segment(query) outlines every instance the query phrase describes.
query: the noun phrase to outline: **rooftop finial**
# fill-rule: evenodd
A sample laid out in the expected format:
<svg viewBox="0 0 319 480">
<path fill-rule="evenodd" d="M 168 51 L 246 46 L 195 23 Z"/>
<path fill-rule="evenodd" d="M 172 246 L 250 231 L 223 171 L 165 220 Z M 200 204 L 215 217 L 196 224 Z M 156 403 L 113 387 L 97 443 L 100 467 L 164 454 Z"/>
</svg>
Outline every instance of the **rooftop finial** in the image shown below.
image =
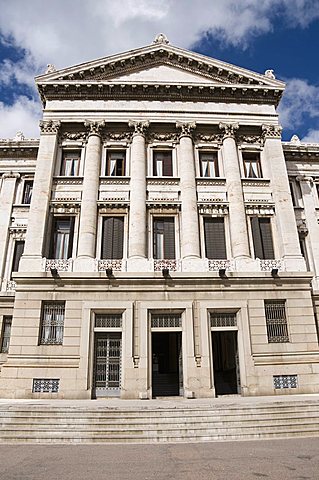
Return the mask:
<svg viewBox="0 0 319 480">
<path fill-rule="evenodd" d="M 169 41 L 165 34 L 161 33 L 155 37 L 155 38 L 153 42 L 155 44 L 169 44 Z"/>
<path fill-rule="evenodd" d="M 52 64 L 47 64 L 47 69 L 45 73 L 46 74 L 56 72 L 56 67 Z"/>
<path fill-rule="evenodd" d="M 300 145 L 301 142 L 299 137 L 296 134 L 292 136 L 290 140 L 290 142 L 296 144 L 296 145 Z"/>
<path fill-rule="evenodd" d="M 274 72 L 274 70 L 272 69 L 268 69 L 266 70 L 264 75 L 267 77 L 271 79 L 275 79 L 276 78 Z"/>
</svg>

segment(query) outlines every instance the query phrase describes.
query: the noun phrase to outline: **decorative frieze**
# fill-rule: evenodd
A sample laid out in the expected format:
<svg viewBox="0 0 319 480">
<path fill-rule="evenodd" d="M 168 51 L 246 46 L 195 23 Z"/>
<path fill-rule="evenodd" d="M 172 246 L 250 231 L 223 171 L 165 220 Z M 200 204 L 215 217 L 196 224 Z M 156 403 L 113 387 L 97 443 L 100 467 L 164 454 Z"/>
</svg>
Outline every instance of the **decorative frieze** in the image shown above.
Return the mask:
<svg viewBox="0 0 319 480">
<path fill-rule="evenodd" d="M 75 202 L 55 201 L 51 201 L 50 210 L 51 213 L 56 214 L 71 215 L 75 215 L 79 213 L 80 209 L 80 202 Z"/>
<path fill-rule="evenodd" d="M 49 121 L 41 120 L 39 123 L 40 130 L 42 135 L 47 134 L 51 134 L 49 135 L 55 134 L 56 136 L 59 132 L 61 126 L 61 122 L 59 121 L 47 120 Z"/>
<path fill-rule="evenodd" d="M 81 131 L 79 132 L 63 132 L 61 136 L 61 140 L 77 141 L 82 142 L 86 140 L 87 134 L 85 131 Z"/>
<path fill-rule="evenodd" d="M 130 178 L 121 177 L 119 178 L 109 177 L 105 177 L 100 179 L 100 185 L 129 185 L 130 183 Z"/>
<path fill-rule="evenodd" d="M 21 174 L 17 173 L 11 171 L 6 173 L 5 172 L 2 176 L 3 181 L 4 179 L 8 179 L 12 178 L 15 179 L 19 179 Z"/>
<path fill-rule="evenodd" d="M 245 144 L 254 145 L 252 144 L 257 145 L 259 146 L 263 144 L 263 139 L 261 135 L 238 135 L 237 138 L 237 143 L 240 145 Z"/>
<path fill-rule="evenodd" d="M 97 260 L 97 271 L 100 272 L 104 272 L 107 270 L 111 269 L 114 271 L 123 271 L 123 268 L 125 264 L 123 259 L 105 259 L 101 260 Z"/>
<path fill-rule="evenodd" d="M 10 236 L 15 240 L 24 240 L 26 235 L 26 233 L 27 225 L 19 226 L 12 226 L 9 228 Z"/>
<path fill-rule="evenodd" d="M 148 140 L 150 143 L 155 141 L 164 142 L 176 142 L 178 139 L 178 134 L 175 132 L 168 132 L 164 133 L 160 132 L 150 132 L 148 135 Z"/>
<path fill-rule="evenodd" d="M 248 215 L 252 215 L 265 216 L 274 215 L 275 211 L 275 205 L 273 204 L 260 204 L 256 203 L 258 204 L 246 204 L 245 207 L 247 216 Z"/>
<path fill-rule="evenodd" d="M 228 214 L 229 210 L 228 204 L 222 203 L 217 203 L 213 204 L 209 203 L 210 204 L 204 204 L 204 203 L 198 205 L 198 210 L 201 215 L 209 215 L 224 216 Z"/>
<path fill-rule="evenodd" d="M 59 272 L 71 272 L 72 270 L 72 263 L 73 265 L 72 259 L 44 259 L 45 265 L 44 263 L 44 268 L 45 272 L 48 272 L 52 270 L 56 270 Z"/>
<path fill-rule="evenodd" d="M 222 269 L 224 269 L 227 271 L 234 271 L 234 263 L 232 260 L 224 259 L 226 260 L 214 259 L 209 259 L 208 262 L 208 270 L 211 271 L 218 271 Z"/>
<path fill-rule="evenodd" d="M 222 134 L 216 133 L 209 134 L 205 134 L 198 132 L 195 133 L 194 138 L 195 142 L 215 143 L 219 146 L 222 144 L 223 136 Z"/>
<path fill-rule="evenodd" d="M 155 260 L 154 261 L 154 271 L 162 271 L 163 269 L 167 269 L 170 271 L 180 271 L 181 268 L 180 261 L 176 259 L 157 259 Z"/>
<path fill-rule="evenodd" d="M 270 272 L 274 269 L 278 269 L 280 271 L 284 270 L 283 269 L 283 260 L 281 259 L 258 259 L 260 268 L 261 271 L 266 272 Z"/>
<path fill-rule="evenodd" d="M 106 131 L 102 137 L 103 142 L 112 141 L 118 142 L 121 141 L 130 142 L 132 138 L 132 132 L 130 131 L 126 131 L 114 132 Z"/>
</svg>

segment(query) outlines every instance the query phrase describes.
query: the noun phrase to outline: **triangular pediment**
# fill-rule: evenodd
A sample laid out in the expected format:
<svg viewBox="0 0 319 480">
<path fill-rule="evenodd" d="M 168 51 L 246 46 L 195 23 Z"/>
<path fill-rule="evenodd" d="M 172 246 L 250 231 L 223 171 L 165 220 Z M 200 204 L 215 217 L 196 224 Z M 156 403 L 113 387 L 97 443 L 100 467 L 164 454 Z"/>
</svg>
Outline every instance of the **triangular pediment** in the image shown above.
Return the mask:
<svg viewBox="0 0 319 480">
<path fill-rule="evenodd" d="M 54 70 L 53 66 L 49 68 L 47 73 L 36 78 L 38 84 L 52 83 L 93 82 L 106 82 L 119 81 L 125 83 L 139 82 L 154 83 L 179 83 L 206 84 L 243 85 L 279 88 L 283 89 L 284 84 L 274 78 L 254 72 L 202 55 L 168 44 L 157 43 L 138 49 L 107 57 L 60 70 Z"/>
</svg>

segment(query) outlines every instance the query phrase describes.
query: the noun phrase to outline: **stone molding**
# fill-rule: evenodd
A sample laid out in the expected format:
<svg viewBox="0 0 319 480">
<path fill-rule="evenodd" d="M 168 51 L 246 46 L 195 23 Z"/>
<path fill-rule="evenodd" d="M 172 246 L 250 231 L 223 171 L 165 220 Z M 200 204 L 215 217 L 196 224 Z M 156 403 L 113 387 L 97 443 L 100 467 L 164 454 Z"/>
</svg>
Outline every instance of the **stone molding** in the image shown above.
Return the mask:
<svg viewBox="0 0 319 480">
<path fill-rule="evenodd" d="M 46 121 L 42 120 L 39 122 L 40 132 L 41 130 L 41 135 L 48 134 L 52 135 L 53 134 L 57 135 L 59 132 L 61 126 L 61 122 L 59 121 L 48 120 Z"/>
<path fill-rule="evenodd" d="M 223 136 L 224 135 L 216 133 L 210 134 L 204 134 L 196 132 L 195 136 L 194 134 L 194 139 L 197 143 L 198 142 L 216 143 L 220 146 L 222 144 Z"/>
<path fill-rule="evenodd" d="M 140 135 L 145 137 L 145 136 L 150 125 L 149 121 L 139 121 L 131 120 L 127 123 L 129 127 L 134 129 L 133 134 L 133 136 Z"/>
<path fill-rule="evenodd" d="M 82 141 L 81 142 L 85 141 L 87 137 L 87 133 L 85 131 L 81 131 L 79 132 L 63 132 L 60 137 L 61 140 Z"/>
<path fill-rule="evenodd" d="M 296 181 L 300 183 L 301 182 L 307 182 L 312 185 L 314 182 L 314 181 L 313 177 L 304 175 L 299 175 L 297 176 L 296 177 Z"/>
<path fill-rule="evenodd" d="M 253 145 L 251 144 L 262 145 L 263 143 L 263 139 L 261 135 L 238 135 L 237 138 L 237 143 L 240 144 L 246 144 Z"/>
<path fill-rule="evenodd" d="M 307 224 L 305 219 L 297 219 L 296 224 L 297 222 L 297 228 L 299 236 L 303 238 L 307 236 L 309 232 L 308 229 Z"/>
<path fill-rule="evenodd" d="M 2 175 L 2 179 L 7 179 L 9 178 L 18 179 L 20 178 L 20 174 L 19 173 L 15 173 L 11 171 L 12 172 L 5 173 Z"/>
<path fill-rule="evenodd" d="M 26 235 L 27 225 L 21 225 L 19 226 L 13 226 L 9 227 L 10 236 L 14 239 L 17 240 L 24 240 Z"/>
<path fill-rule="evenodd" d="M 264 139 L 269 138 L 276 138 L 281 139 L 282 127 L 279 125 L 267 124 L 263 124 L 262 127 L 262 136 Z"/>
<path fill-rule="evenodd" d="M 235 136 L 236 132 L 239 128 L 239 124 L 237 123 L 228 123 L 220 122 L 219 125 L 219 129 L 223 131 L 223 140 L 226 138 L 230 137 L 235 139 Z"/>
</svg>

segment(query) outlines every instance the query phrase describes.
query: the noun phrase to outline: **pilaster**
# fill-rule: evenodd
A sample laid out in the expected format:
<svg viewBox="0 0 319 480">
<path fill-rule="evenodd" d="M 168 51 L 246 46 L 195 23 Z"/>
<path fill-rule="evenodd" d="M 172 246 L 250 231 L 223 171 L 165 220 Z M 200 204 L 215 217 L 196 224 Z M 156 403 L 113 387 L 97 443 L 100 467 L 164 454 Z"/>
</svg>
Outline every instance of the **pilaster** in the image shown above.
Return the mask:
<svg viewBox="0 0 319 480">
<path fill-rule="evenodd" d="M 284 259 L 286 271 L 305 271 L 306 267 L 304 259 L 301 254 L 297 229 L 291 197 L 287 172 L 281 141 L 281 134 L 282 128 L 278 125 L 271 125 L 267 124 L 262 126 L 264 141 L 264 147 L 265 157 L 269 167 L 273 200 L 275 204 L 277 224 L 277 228 L 280 239 L 279 244 L 281 249 L 280 256 Z"/>
<path fill-rule="evenodd" d="M 60 121 L 40 121 L 40 128 L 41 132 L 33 190 L 28 221 L 24 253 L 20 261 L 19 270 L 23 272 L 34 272 L 41 271 L 42 267 L 42 262 L 44 242 L 47 237 L 46 233 L 50 199 L 58 139 L 58 135 L 60 127 Z"/>
</svg>

